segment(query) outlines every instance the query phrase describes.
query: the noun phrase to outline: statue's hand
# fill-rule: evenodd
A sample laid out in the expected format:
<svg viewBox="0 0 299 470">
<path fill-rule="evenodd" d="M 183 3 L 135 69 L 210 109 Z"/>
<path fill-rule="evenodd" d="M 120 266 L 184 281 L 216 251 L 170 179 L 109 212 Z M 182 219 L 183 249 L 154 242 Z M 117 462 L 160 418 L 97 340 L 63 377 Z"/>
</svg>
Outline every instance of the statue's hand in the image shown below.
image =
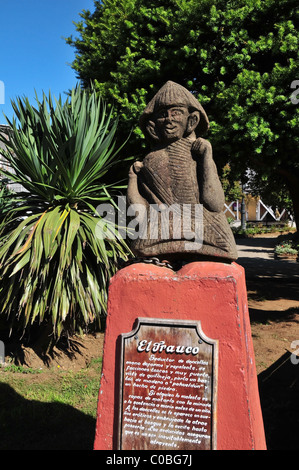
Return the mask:
<svg viewBox="0 0 299 470">
<path fill-rule="evenodd" d="M 138 174 L 143 166 L 143 163 L 138 161 L 133 164 L 133 168 L 135 173 Z"/>
<path fill-rule="evenodd" d="M 200 137 L 196 139 L 192 145 L 192 152 L 193 152 L 197 155 L 203 155 L 207 150 L 211 150 L 211 146 L 210 142 Z"/>
<path fill-rule="evenodd" d="M 139 172 L 143 166 L 143 163 L 141 162 L 135 162 L 130 168 L 129 173 L 129 177 L 136 177 Z"/>
</svg>

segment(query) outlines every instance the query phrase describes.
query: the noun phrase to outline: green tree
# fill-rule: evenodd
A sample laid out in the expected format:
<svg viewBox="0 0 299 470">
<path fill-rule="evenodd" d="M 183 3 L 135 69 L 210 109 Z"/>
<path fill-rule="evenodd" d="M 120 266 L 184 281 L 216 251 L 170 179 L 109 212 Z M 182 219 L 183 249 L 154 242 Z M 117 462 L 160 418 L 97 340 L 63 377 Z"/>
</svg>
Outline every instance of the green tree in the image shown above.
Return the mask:
<svg viewBox="0 0 299 470">
<path fill-rule="evenodd" d="M 67 42 L 76 49 L 76 59 L 72 65 L 85 87 L 93 80 L 98 91 L 104 96 L 113 100 L 121 117 L 120 128 L 126 136 L 132 127 L 134 132 L 130 139 L 132 146 L 126 148 L 136 157 L 141 156 L 144 143 L 141 131 L 138 126 L 138 118 L 145 105 L 157 90 L 168 80 L 176 81 L 191 90 L 206 109 L 211 121 L 209 138 L 213 145 L 215 158 L 219 171 L 229 162 L 232 180 L 242 179 L 244 183 L 246 169 L 254 169 L 265 195 L 277 190 L 288 192 L 292 199 L 295 218 L 299 226 L 299 175 L 298 134 L 299 108 L 296 91 L 290 87 L 299 76 L 298 57 L 299 25 L 297 0 L 196 0 L 107 0 L 102 2 L 95 2 L 95 12 L 82 12 L 82 21 L 77 24 L 78 38 L 68 38 Z M 293 92 L 296 99 L 289 98 Z"/>
<path fill-rule="evenodd" d="M 221 178 L 221 182 L 226 198 L 227 201 L 232 201 L 241 200 L 242 196 L 242 189 L 240 181 L 231 181 L 230 175 L 231 171 L 231 170 L 228 164 L 223 167 Z"/>
<path fill-rule="evenodd" d="M 126 258 L 128 251 L 125 241 L 117 236 L 117 232 L 100 217 L 97 208 L 101 203 L 110 203 L 112 195 L 119 191 L 118 176 L 115 166 L 118 159 L 115 141 L 117 121 L 113 120 L 105 104 L 94 92 L 90 94 L 78 87 L 72 91 L 70 97 L 63 103 L 61 98 L 55 102 L 44 94 L 42 101 L 37 100 L 37 106 L 33 107 L 26 98 L 16 100 L 13 104 L 15 115 L 12 122 L 8 120 L 11 130 L 9 140 L 1 136 L 8 151 L 1 150 L 13 170 L 2 171 L 7 177 L 23 186 L 24 192 L 15 193 L 16 205 L 6 212 L 6 218 L 0 222 L 0 315 L 7 320 L 13 332 L 23 334 L 29 331 L 32 337 L 37 326 L 39 338 L 45 330 L 47 342 L 55 344 L 62 335 L 70 335 L 98 324 L 106 312 L 107 286 L 111 275 L 115 274 L 119 258 Z M 114 176 L 114 182 L 107 185 L 106 176 L 111 172 Z"/>
</svg>

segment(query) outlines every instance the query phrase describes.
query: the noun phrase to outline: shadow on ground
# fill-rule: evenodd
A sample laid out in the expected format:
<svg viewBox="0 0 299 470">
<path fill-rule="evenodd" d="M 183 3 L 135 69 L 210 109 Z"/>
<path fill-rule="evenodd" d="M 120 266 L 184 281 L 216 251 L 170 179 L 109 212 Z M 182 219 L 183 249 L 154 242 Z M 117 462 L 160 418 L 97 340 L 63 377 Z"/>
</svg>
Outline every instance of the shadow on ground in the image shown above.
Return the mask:
<svg viewBox="0 0 299 470">
<path fill-rule="evenodd" d="M 298 283 L 299 281 L 299 263 L 294 260 L 274 259 L 274 248 L 277 242 L 277 238 L 272 238 L 254 237 L 256 238 L 240 239 L 236 240 L 238 252 L 238 258 L 236 263 L 244 267 L 245 271 L 246 280 L 250 281 L 251 280 L 271 281 L 271 282 L 288 280 L 291 278 Z"/>
<path fill-rule="evenodd" d="M 299 337 L 299 322 L 298 318 L 299 308 L 290 308 L 286 310 L 281 311 L 273 310 L 266 310 L 251 308 L 249 308 L 250 315 L 250 319 L 251 323 L 266 324 L 270 322 L 277 322 L 275 323 L 284 322 L 293 322 L 294 324 L 298 323 L 298 339 Z"/>
<path fill-rule="evenodd" d="M 252 279 L 246 278 L 247 289 L 249 293 L 252 300 L 276 300 L 285 299 L 289 300 L 298 301 L 299 305 L 299 279 L 288 278 L 277 280 L 270 280 L 258 278 Z"/>
<path fill-rule="evenodd" d="M 299 357 L 295 355 L 296 349 L 293 353 L 287 352 L 283 355 L 270 367 L 258 375 L 261 404 L 268 450 L 298 450 L 299 446 L 298 432 L 299 426 Z"/>
<path fill-rule="evenodd" d="M 95 419 L 79 411 L 68 405 L 57 403 L 45 403 L 32 400 L 26 400 L 13 390 L 9 385 L 0 383 L 0 433 L 1 437 L 0 446 L 0 450 L 92 450 L 95 430 Z"/>
<path fill-rule="evenodd" d="M 26 356 L 26 347 L 30 347 L 37 357 L 39 357 L 45 366 L 49 367 L 53 361 L 63 355 L 71 361 L 76 359 L 79 355 L 83 356 L 84 347 L 81 341 L 75 338 L 64 339 L 47 351 L 42 347 L 40 345 L 28 342 L 10 340 L 7 336 L 4 341 L 6 346 L 5 351 L 7 356 L 13 358 L 14 365 L 21 365 L 28 366 Z"/>
</svg>

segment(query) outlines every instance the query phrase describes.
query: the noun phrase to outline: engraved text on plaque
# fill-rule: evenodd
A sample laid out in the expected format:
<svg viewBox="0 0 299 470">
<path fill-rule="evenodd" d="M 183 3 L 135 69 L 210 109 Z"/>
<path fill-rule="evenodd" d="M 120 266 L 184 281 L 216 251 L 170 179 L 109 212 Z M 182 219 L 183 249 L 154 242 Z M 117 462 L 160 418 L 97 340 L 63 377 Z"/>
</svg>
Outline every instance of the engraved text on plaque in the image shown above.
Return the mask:
<svg viewBox="0 0 299 470">
<path fill-rule="evenodd" d="M 118 448 L 124 450 L 207 450 L 216 448 L 216 414 L 218 342 L 207 338 L 201 330 L 200 322 L 154 319 L 138 319 L 138 325 L 132 333 L 122 335 L 121 356 L 121 367 Z"/>
</svg>

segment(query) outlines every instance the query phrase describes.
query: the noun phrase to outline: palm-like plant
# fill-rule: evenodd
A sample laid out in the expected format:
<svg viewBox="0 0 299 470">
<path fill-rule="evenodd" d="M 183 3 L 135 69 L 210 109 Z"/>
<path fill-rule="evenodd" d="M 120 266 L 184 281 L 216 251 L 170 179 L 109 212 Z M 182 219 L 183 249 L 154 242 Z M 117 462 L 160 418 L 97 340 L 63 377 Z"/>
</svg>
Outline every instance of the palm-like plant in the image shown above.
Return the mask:
<svg viewBox="0 0 299 470">
<path fill-rule="evenodd" d="M 50 325 L 52 340 L 57 341 L 63 332 L 73 333 L 99 320 L 106 310 L 107 285 L 110 278 L 116 271 L 118 258 L 126 259 L 128 248 L 124 240 L 113 230 L 109 233 L 110 229 L 97 214 L 96 207 L 101 203 L 107 202 L 120 189 L 115 168 L 118 152 L 115 148 L 115 135 L 117 122 L 113 121 L 104 102 L 93 91 L 89 93 L 77 86 L 64 103 L 44 94 L 41 101 L 37 100 L 37 107 L 31 106 L 27 98 L 18 99 L 12 103 L 16 117 L 11 122 L 7 119 L 12 131 L 9 141 L 3 138 L 7 151 L 4 156 L 8 159 L 13 171 L 4 174 L 24 187 L 24 191 L 17 194 L 17 203 L 0 226 L 0 314 L 7 316 L 13 329 L 25 331 L 37 324 Z M 111 176 L 115 170 L 115 182 L 105 186 L 105 176 Z M 99 237 L 99 227 L 106 231 L 103 237 Z"/>
</svg>

